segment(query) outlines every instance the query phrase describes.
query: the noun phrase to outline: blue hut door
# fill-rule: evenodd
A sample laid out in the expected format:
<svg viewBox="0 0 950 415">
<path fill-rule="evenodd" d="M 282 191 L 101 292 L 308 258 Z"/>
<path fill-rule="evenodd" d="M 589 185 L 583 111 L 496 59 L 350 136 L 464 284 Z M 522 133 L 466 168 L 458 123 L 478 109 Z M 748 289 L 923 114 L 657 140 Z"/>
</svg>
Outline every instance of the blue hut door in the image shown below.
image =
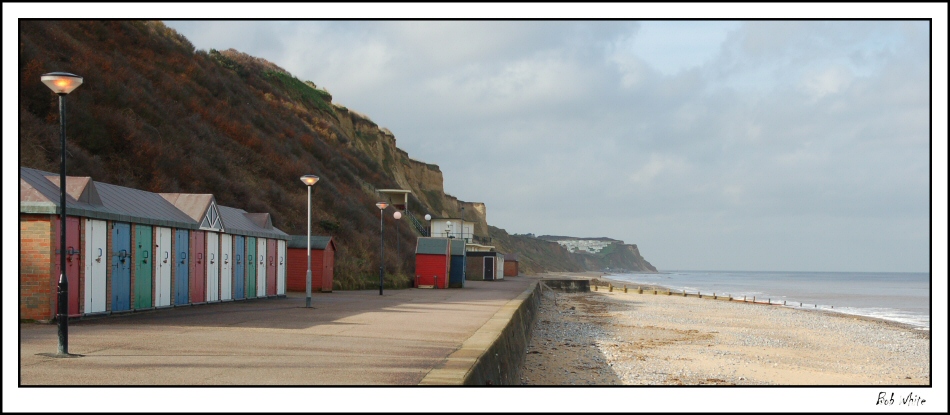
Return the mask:
<svg viewBox="0 0 950 415">
<path fill-rule="evenodd" d="M 171 228 L 161 227 L 155 228 L 156 236 L 156 246 L 154 251 L 156 267 L 155 276 L 155 303 L 156 307 L 171 306 L 171 270 L 175 259 L 172 254 L 171 237 Z"/>
<path fill-rule="evenodd" d="M 131 293 L 131 266 L 132 258 L 130 254 L 131 248 L 131 229 L 130 224 L 126 223 L 114 222 L 112 232 L 112 300 L 111 311 L 124 311 L 130 309 Z"/>
<path fill-rule="evenodd" d="M 245 263 L 246 259 L 245 246 L 245 238 L 242 236 L 234 236 L 234 259 L 233 263 L 234 267 L 234 299 L 241 299 L 245 298 Z"/>
<path fill-rule="evenodd" d="M 184 229 L 176 230 L 175 241 L 175 305 L 183 305 L 188 304 L 189 296 L 189 257 L 189 231 Z"/>
</svg>

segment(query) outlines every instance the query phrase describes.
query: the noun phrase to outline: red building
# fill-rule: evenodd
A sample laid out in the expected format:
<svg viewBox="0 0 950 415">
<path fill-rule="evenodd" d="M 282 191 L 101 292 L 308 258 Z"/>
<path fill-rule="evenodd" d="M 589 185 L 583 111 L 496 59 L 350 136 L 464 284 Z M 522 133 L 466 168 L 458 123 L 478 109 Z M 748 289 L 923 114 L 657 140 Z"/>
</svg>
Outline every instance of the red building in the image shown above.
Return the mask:
<svg viewBox="0 0 950 415">
<path fill-rule="evenodd" d="M 519 276 L 519 263 L 517 254 L 504 254 L 504 271 L 503 275 L 506 277 L 511 276 Z"/>
<path fill-rule="evenodd" d="M 450 239 L 445 238 L 421 237 L 417 239 L 416 257 L 415 278 L 414 285 L 418 288 L 448 288 L 451 262 Z"/>
<path fill-rule="evenodd" d="M 311 253 L 311 291 L 332 292 L 333 288 L 334 266 L 336 246 L 331 237 L 327 236 L 312 236 L 310 241 Z M 293 235 L 288 242 L 287 249 L 287 291 L 306 292 L 307 254 L 307 236 Z"/>
</svg>

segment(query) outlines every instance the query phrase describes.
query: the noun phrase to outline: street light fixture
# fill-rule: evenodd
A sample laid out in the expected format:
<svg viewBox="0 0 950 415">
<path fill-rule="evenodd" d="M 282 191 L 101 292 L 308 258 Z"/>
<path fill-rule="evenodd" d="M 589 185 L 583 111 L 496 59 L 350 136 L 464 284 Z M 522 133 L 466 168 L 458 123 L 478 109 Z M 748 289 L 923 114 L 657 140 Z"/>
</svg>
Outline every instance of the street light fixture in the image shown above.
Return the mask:
<svg viewBox="0 0 950 415">
<path fill-rule="evenodd" d="M 60 195 L 61 218 L 60 241 L 60 273 L 57 290 L 57 300 L 58 308 L 56 317 L 58 329 L 58 347 L 57 356 L 68 356 L 68 281 L 66 275 L 66 151 L 65 124 L 65 96 L 82 84 L 83 78 L 74 74 L 61 72 L 53 72 L 41 75 L 41 81 L 59 96 L 61 148 Z"/>
<path fill-rule="evenodd" d="M 383 295 L 383 287 L 384 271 L 383 262 L 384 258 L 383 247 L 383 210 L 387 208 L 389 204 L 385 202 L 380 202 L 375 204 L 380 210 L 380 258 L 379 281 L 379 295 Z"/>
<path fill-rule="evenodd" d="M 432 217 L 430 214 L 426 214 L 424 217 L 427 222 L 428 227 L 427 232 L 427 236 L 431 237 L 431 221 Z"/>
<path fill-rule="evenodd" d="M 311 188 L 320 179 L 316 176 L 312 175 L 305 175 L 300 177 L 300 180 L 308 187 L 308 195 L 307 214 L 308 218 L 307 235 L 307 262 L 306 285 L 306 308 L 311 308 L 311 290 L 312 282 L 311 259 L 311 224 L 312 220 L 311 211 Z"/>
</svg>

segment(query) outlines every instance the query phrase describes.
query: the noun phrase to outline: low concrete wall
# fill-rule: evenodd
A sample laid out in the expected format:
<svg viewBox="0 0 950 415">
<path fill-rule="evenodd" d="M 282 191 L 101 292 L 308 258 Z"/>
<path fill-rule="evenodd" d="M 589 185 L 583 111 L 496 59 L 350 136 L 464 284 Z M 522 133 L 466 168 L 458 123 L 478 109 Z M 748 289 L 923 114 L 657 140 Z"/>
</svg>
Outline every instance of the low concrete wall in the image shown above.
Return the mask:
<svg viewBox="0 0 950 415">
<path fill-rule="evenodd" d="M 527 348 L 540 304 L 540 285 L 535 281 L 520 295 L 506 304 L 470 338 L 463 343 L 460 349 L 451 354 L 440 368 L 434 369 L 421 381 L 419 385 L 517 385 L 521 383 L 521 371 L 525 361 Z"/>
<path fill-rule="evenodd" d="M 590 292 L 590 279 L 542 279 L 541 282 L 548 288 L 564 292 Z"/>
</svg>

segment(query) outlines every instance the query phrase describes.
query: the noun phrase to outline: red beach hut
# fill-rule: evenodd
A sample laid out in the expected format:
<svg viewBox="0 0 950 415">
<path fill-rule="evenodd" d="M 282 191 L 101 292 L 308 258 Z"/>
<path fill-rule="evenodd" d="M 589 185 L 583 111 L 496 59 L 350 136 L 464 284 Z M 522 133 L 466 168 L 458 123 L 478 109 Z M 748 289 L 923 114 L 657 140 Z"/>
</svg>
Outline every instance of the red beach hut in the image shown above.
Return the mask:
<svg viewBox="0 0 950 415">
<path fill-rule="evenodd" d="M 448 288 L 450 267 L 451 251 L 451 244 L 448 238 L 421 237 L 417 239 L 416 257 L 415 278 L 414 285 L 418 288 Z"/>
<path fill-rule="evenodd" d="M 330 236 L 312 236 L 310 244 L 311 250 L 311 291 L 332 292 L 333 287 L 335 252 L 337 247 Z M 293 235 L 287 243 L 287 263 L 286 274 L 288 291 L 301 292 L 306 292 L 307 252 L 307 236 Z"/>
</svg>

